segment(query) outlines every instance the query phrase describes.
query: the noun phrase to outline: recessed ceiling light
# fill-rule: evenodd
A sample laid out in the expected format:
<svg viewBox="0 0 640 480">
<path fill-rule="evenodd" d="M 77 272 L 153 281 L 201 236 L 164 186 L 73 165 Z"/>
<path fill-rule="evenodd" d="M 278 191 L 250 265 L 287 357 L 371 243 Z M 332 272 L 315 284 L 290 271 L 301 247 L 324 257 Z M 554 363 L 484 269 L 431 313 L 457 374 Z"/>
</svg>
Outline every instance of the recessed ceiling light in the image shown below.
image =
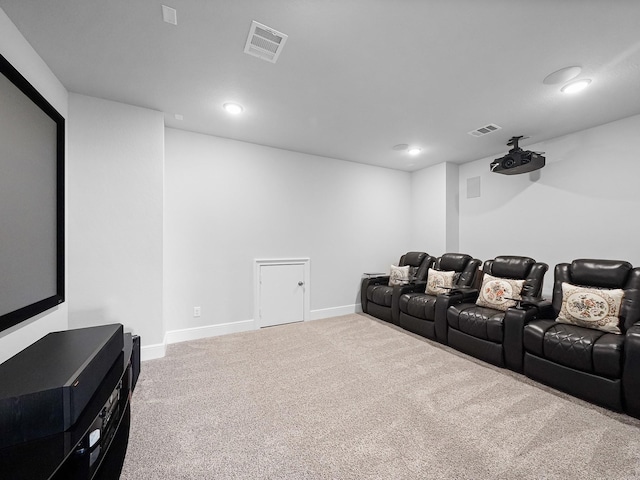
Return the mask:
<svg viewBox="0 0 640 480">
<path fill-rule="evenodd" d="M 554 84 L 565 83 L 569 81 L 578 76 L 581 72 L 582 68 L 578 66 L 569 66 L 556 71 L 548 75 L 543 81 L 544 84 L 550 85 Z"/>
<path fill-rule="evenodd" d="M 392 149 L 396 151 L 403 151 L 408 149 L 409 145 L 407 144 L 398 144 L 392 147 Z"/>
<path fill-rule="evenodd" d="M 224 110 L 229 113 L 235 115 L 242 113 L 244 109 L 241 105 L 234 103 L 225 103 L 223 106 Z"/>
<path fill-rule="evenodd" d="M 175 114 L 174 117 L 175 119 L 180 121 L 184 120 L 184 118 L 182 114 Z"/>
<path fill-rule="evenodd" d="M 420 148 L 412 148 L 408 150 L 408 153 L 411 155 L 416 155 L 420 153 L 422 149 Z"/>
<path fill-rule="evenodd" d="M 561 92 L 566 93 L 575 93 L 584 89 L 591 83 L 591 79 L 584 79 L 575 81 L 568 84 L 561 88 Z"/>
</svg>

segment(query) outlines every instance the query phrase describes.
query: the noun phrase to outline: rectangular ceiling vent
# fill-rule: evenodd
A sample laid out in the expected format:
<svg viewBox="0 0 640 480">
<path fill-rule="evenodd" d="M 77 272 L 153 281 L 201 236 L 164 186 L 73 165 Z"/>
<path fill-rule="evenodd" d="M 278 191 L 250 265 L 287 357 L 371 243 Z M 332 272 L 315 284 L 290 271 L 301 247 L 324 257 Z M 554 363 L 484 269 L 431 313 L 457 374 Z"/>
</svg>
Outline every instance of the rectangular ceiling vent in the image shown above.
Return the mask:
<svg viewBox="0 0 640 480">
<path fill-rule="evenodd" d="M 289 36 L 257 22 L 253 21 L 251 27 L 245 46 L 244 52 L 270 62 L 275 63 L 279 56 L 288 37 Z"/>
<path fill-rule="evenodd" d="M 174 25 L 177 25 L 177 13 L 176 9 L 173 8 L 165 5 L 162 5 L 162 13 L 164 22 Z"/>
<path fill-rule="evenodd" d="M 485 126 L 469 132 L 467 133 L 475 137 L 480 137 L 494 132 L 503 128 L 495 124 L 490 124 Z"/>
</svg>

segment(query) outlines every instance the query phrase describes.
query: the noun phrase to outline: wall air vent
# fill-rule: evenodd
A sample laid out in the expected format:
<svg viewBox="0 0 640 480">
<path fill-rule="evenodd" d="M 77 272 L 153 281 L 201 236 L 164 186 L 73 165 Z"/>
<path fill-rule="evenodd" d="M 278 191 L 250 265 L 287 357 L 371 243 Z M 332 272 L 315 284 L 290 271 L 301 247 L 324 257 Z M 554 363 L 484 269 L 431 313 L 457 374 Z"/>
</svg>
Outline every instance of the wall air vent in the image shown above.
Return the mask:
<svg viewBox="0 0 640 480">
<path fill-rule="evenodd" d="M 177 25 L 177 12 L 175 8 L 169 7 L 165 5 L 162 5 L 162 11 L 163 21 L 170 24 L 175 25 Z"/>
<path fill-rule="evenodd" d="M 270 62 L 275 63 L 281 52 L 288 37 L 289 36 L 257 22 L 253 21 L 251 27 L 245 46 L 244 52 Z"/>
<path fill-rule="evenodd" d="M 480 137 L 496 131 L 501 129 L 502 127 L 499 126 L 495 124 L 489 124 L 485 126 L 469 132 L 467 133 L 475 137 Z"/>
</svg>

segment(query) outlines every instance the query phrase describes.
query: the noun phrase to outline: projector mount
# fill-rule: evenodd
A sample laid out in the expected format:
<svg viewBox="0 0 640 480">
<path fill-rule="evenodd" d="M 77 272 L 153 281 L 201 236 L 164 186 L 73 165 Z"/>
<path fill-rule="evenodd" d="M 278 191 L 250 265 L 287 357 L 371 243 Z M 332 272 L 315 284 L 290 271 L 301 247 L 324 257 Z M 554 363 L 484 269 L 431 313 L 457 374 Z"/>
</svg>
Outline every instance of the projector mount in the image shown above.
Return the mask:
<svg viewBox="0 0 640 480">
<path fill-rule="evenodd" d="M 519 140 L 524 138 L 528 138 L 529 137 L 519 136 L 514 136 L 507 142 L 507 146 L 513 146 L 512 151 L 520 150 L 520 148 L 518 144 Z"/>
<path fill-rule="evenodd" d="M 510 153 L 518 151 L 522 151 L 522 149 L 519 145 L 519 141 L 522 139 L 527 139 L 531 137 L 525 136 L 514 136 L 507 142 L 507 146 L 512 146 L 513 148 L 508 152 Z M 538 152 L 534 151 L 533 153 L 535 153 L 539 155 L 542 155 L 546 152 Z"/>
</svg>

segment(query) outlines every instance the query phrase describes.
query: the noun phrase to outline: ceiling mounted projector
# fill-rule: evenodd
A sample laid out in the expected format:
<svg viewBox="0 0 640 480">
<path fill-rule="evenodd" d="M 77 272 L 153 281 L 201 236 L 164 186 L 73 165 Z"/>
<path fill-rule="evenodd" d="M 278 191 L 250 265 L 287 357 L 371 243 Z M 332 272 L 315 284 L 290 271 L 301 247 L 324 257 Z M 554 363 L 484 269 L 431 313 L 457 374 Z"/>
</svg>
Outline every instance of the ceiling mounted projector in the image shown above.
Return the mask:
<svg viewBox="0 0 640 480">
<path fill-rule="evenodd" d="M 545 152 L 540 152 L 526 151 L 519 147 L 518 143 L 520 139 L 525 138 L 522 136 L 513 136 L 506 145 L 514 147 L 503 157 L 495 160 L 489 165 L 492 172 L 509 175 L 519 174 L 531 172 L 539 169 L 545 166 L 545 158 L 542 154 Z"/>
</svg>

